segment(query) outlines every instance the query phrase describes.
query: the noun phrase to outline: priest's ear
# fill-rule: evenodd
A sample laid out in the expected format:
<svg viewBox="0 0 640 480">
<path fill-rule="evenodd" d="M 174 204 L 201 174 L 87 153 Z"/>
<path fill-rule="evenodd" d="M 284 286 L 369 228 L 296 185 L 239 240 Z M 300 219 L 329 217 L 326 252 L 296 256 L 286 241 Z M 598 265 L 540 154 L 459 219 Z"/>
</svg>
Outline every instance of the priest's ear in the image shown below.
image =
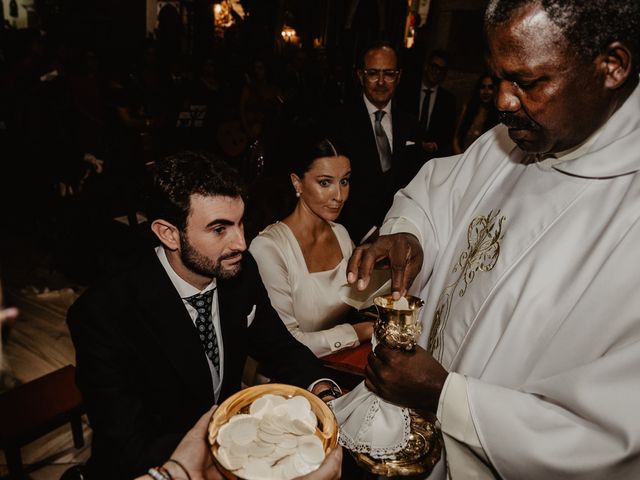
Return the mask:
<svg viewBox="0 0 640 480">
<path fill-rule="evenodd" d="M 600 55 L 598 58 L 601 68 L 605 75 L 605 87 L 612 90 L 616 89 L 623 85 L 634 71 L 634 60 L 630 50 L 624 43 L 616 41 L 610 44 L 606 52 Z"/>
<path fill-rule="evenodd" d="M 151 227 L 152 232 L 154 233 L 165 247 L 170 250 L 177 250 L 180 246 L 180 233 L 177 227 L 165 220 L 161 219 L 157 219 L 152 222 Z"/>
</svg>

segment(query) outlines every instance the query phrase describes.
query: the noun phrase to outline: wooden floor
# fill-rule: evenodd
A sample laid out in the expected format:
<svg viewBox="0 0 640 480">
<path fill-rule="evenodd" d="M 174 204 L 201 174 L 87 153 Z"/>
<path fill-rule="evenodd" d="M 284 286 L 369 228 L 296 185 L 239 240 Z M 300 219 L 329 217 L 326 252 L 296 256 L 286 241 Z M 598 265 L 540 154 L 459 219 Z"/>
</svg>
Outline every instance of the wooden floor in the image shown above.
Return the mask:
<svg viewBox="0 0 640 480">
<path fill-rule="evenodd" d="M 37 239 L 17 233 L 7 236 L 4 231 L 1 245 L 2 255 L 0 263 L 5 305 L 19 307 L 20 315 L 14 325 L 4 331 L 3 346 L 4 358 L 10 370 L 10 377 L 16 385 L 27 382 L 69 364 L 75 364 L 75 353 L 65 321 L 66 311 L 82 288 L 68 282 L 63 276 L 52 269 L 46 255 L 36 248 Z M 79 450 L 74 448 L 69 425 L 60 428 L 24 447 L 21 452 L 23 462 L 32 480 L 58 480 L 64 471 L 73 465 L 87 461 L 90 453 L 91 431 L 84 416 L 84 428 L 85 446 Z M 0 451 L 0 478 L 6 478 L 7 470 L 4 454 Z"/>
</svg>

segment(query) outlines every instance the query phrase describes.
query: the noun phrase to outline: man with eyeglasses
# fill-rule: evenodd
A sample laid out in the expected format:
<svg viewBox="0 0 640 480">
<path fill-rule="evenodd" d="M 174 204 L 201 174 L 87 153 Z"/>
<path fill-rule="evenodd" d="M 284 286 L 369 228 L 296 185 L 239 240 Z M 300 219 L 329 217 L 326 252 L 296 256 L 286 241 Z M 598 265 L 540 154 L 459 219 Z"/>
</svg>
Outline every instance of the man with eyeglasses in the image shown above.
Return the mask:
<svg viewBox="0 0 640 480">
<path fill-rule="evenodd" d="M 422 81 L 419 88 L 414 88 L 408 93 L 406 109 L 419 117 L 420 133 L 423 148 L 429 158 L 447 156 L 452 154 L 453 137 L 455 129 L 456 113 L 456 99 L 453 94 L 441 86 L 445 79 L 448 71 L 448 53 L 442 49 L 431 50 L 426 59 L 423 70 Z"/>
<path fill-rule="evenodd" d="M 397 55 L 393 47 L 387 42 L 376 42 L 365 50 L 356 73 L 362 88 L 362 93 L 350 105 L 331 116 L 329 123 L 335 130 L 334 134 L 349 151 L 352 168 L 351 193 L 340 220 L 348 230 L 354 242 L 359 243 L 374 226 L 379 226 L 392 201 L 394 193 L 411 179 L 421 166 L 418 139 L 417 119 L 398 108 L 392 101 L 401 77 Z"/>
</svg>

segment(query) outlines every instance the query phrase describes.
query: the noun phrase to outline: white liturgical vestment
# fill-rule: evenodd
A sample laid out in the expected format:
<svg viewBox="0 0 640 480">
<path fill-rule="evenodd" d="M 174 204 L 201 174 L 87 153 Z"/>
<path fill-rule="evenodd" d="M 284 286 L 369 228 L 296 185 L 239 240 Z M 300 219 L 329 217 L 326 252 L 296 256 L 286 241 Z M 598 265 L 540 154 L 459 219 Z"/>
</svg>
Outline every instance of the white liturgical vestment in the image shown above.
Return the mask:
<svg viewBox="0 0 640 480">
<path fill-rule="evenodd" d="M 481 137 L 463 155 L 429 161 L 407 187 L 397 193 L 382 232 L 408 231 L 418 236 L 424 249 L 424 265 L 409 292 L 424 299 L 422 347 L 433 349 L 434 356 L 450 373 L 437 410 L 444 437 L 448 475 L 454 479 L 480 478 L 531 479 L 640 479 L 640 165 L 640 92 L 638 88 L 579 153 L 548 162 L 526 162 L 527 156 L 509 139 L 506 128 L 500 125 Z"/>
</svg>

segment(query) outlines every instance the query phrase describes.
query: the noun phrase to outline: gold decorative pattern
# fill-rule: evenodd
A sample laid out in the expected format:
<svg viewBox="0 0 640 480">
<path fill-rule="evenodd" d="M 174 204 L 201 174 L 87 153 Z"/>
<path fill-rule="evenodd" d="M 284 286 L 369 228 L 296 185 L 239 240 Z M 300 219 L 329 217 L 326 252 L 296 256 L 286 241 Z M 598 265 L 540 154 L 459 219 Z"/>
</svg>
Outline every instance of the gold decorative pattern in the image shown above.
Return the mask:
<svg viewBox="0 0 640 480">
<path fill-rule="evenodd" d="M 495 211 L 491 210 L 487 216 L 479 216 L 472 220 L 467 231 L 467 247 L 460 255 L 456 264 L 452 270 L 452 274 L 459 273 L 454 281 L 445 288 L 440 296 L 430 332 L 428 344 L 428 351 L 434 355 L 441 362 L 443 353 L 439 349 L 442 343 L 445 328 L 450 312 L 452 301 L 456 291 L 459 297 L 465 296 L 467 288 L 475 278 L 476 272 L 481 271 L 488 272 L 494 268 L 500 253 L 500 242 L 503 238 L 502 227 L 506 217 L 500 215 L 500 210 Z"/>
</svg>

